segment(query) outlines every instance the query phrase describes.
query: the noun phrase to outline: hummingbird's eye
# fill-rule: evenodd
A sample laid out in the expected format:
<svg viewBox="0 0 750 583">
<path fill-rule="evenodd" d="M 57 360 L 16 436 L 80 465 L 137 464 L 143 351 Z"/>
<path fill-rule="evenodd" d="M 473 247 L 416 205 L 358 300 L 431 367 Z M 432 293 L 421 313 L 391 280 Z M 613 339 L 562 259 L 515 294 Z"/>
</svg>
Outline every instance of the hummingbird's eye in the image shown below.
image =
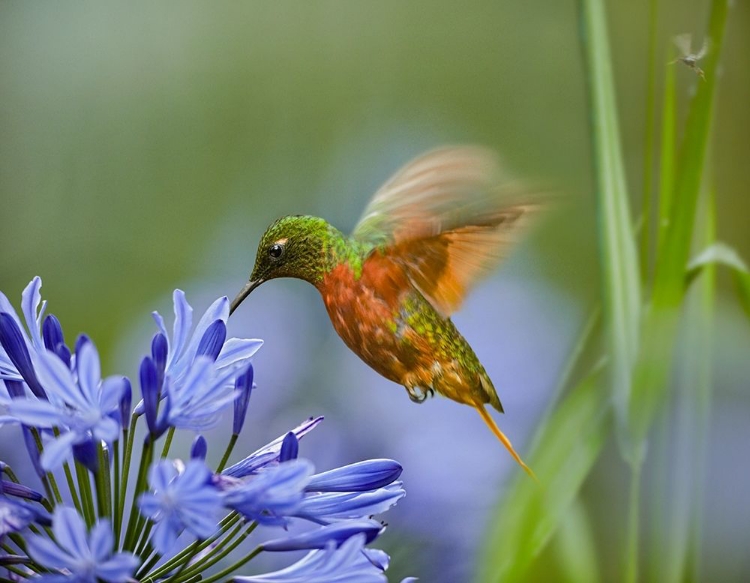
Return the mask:
<svg viewBox="0 0 750 583">
<path fill-rule="evenodd" d="M 268 252 L 272 259 L 279 259 L 283 253 L 284 249 L 282 245 L 278 244 L 274 244 L 269 248 Z"/>
</svg>

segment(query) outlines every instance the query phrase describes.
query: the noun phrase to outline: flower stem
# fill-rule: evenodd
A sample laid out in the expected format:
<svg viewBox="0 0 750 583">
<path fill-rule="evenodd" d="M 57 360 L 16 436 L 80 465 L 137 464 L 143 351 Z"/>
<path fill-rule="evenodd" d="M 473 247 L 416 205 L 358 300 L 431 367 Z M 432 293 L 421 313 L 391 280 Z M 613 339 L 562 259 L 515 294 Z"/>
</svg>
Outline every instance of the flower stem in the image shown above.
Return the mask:
<svg viewBox="0 0 750 583">
<path fill-rule="evenodd" d="M 145 581 L 153 581 L 169 572 L 184 561 L 193 553 L 193 547 L 195 547 L 195 554 L 201 551 L 217 540 L 241 519 L 240 515 L 236 513 L 231 513 L 224 518 L 219 524 L 219 531 L 214 535 L 203 541 L 196 541 L 185 549 L 170 559 L 163 565 L 143 579 Z"/>
<path fill-rule="evenodd" d="M 42 477 L 42 481 L 48 496 L 53 504 L 62 504 L 62 499 L 54 476 L 51 472 L 47 472 L 46 477 Z M 39 432 L 36 428 L 29 428 L 33 437 L 40 455 L 43 450 L 43 446 Z M 56 429 L 56 435 L 59 435 Z"/>
<path fill-rule="evenodd" d="M 164 445 L 162 450 L 161 457 L 162 459 L 166 458 L 169 452 L 172 442 L 175 430 L 175 427 L 170 427 L 167 433 Z"/>
<path fill-rule="evenodd" d="M 95 515 L 93 500 L 93 495 L 87 469 L 79 462 L 75 461 L 75 466 L 76 474 L 84 512 L 83 512 L 86 523 L 89 529 L 94 525 L 96 513 Z"/>
<path fill-rule="evenodd" d="M 226 465 L 238 438 L 238 434 L 233 433 L 219 465 L 216 471 L 217 474 L 220 474 L 224 469 Z"/>
<path fill-rule="evenodd" d="M 229 575 L 253 559 L 264 550 L 262 546 L 258 546 L 250 553 L 238 561 L 212 576 L 204 579 L 202 579 L 202 583 L 212 583 L 221 580 Z M 244 533 L 243 537 L 248 533 Z"/>
<path fill-rule="evenodd" d="M 127 494 L 133 446 L 133 437 L 135 433 L 136 424 L 138 416 L 135 413 L 131 418 L 130 429 L 123 428 L 123 442 L 125 445 L 124 456 L 122 468 L 122 477 L 120 493 L 117 503 L 115 522 L 118 526 L 116 533 L 119 548 L 125 504 Z"/>
<path fill-rule="evenodd" d="M 119 441 L 115 441 L 113 445 L 113 452 L 114 460 L 113 464 L 114 468 L 113 515 L 114 521 L 113 525 L 115 538 L 115 548 L 119 548 L 122 513 L 120 507 L 120 460 Z"/>
<path fill-rule="evenodd" d="M 187 578 L 191 577 L 199 572 L 203 572 L 228 555 L 248 537 L 258 526 L 258 522 L 252 522 L 239 537 L 235 538 L 242 525 L 240 523 L 214 550 L 218 553 L 209 558 L 203 558 L 200 563 L 192 566 L 180 577 L 169 583 L 185 582 Z M 238 568 L 248 562 L 263 550 L 259 545 L 252 553 L 221 571 L 213 576 L 202 580 L 205 583 L 221 579 L 233 572 Z M 236 539 L 228 545 L 226 544 L 234 538 Z M 227 547 L 219 552 L 222 547 Z"/>
<path fill-rule="evenodd" d="M 112 495 L 110 475 L 110 461 L 107 447 L 100 442 L 97 447 L 98 451 L 99 468 L 95 475 L 95 482 L 97 494 L 97 507 L 100 517 L 111 518 L 112 512 Z"/>
<path fill-rule="evenodd" d="M 149 537 L 151 530 L 153 526 L 153 522 L 148 522 L 145 526 L 145 528 L 142 532 L 137 544 L 135 553 L 140 556 L 148 556 L 150 553 L 145 552 L 149 541 Z"/>
<path fill-rule="evenodd" d="M 152 552 L 149 556 L 148 560 L 142 563 L 136 575 L 136 581 L 142 581 L 142 573 L 147 572 L 155 566 L 162 556 L 159 552 Z"/>
<path fill-rule="evenodd" d="M 63 465 L 64 472 L 66 477 L 67 484 L 75 507 L 79 514 L 83 515 L 83 509 L 75 485 L 70 467 L 68 462 L 66 460 Z"/>
<path fill-rule="evenodd" d="M 146 489 L 147 471 L 153 457 L 153 449 L 154 445 L 152 440 L 149 435 L 144 441 L 136 485 L 133 498 L 124 545 L 124 549 L 132 552 L 139 537 L 142 526 L 141 516 L 139 512 L 137 503 L 138 495 Z"/>
</svg>

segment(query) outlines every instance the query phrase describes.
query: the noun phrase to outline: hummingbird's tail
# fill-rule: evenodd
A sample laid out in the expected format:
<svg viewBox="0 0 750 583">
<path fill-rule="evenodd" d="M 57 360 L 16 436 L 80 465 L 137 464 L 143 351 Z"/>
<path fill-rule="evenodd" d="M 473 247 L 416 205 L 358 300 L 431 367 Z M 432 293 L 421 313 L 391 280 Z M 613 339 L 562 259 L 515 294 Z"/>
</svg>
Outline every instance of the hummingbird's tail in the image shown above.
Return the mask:
<svg viewBox="0 0 750 583">
<path fill-rule="evenodd" d="M 518 464 L 525 470 L 528 475 L 538 482 L 537 478 L 533 471 L 526 465 L 520 456 L 513 447 L 510 441 L 500 429 L 486 410 L 483 404 L 475 403 L 474 406 L 477 410 L 482 418 L 490 429 L 506 448 Z"/>
</svg>

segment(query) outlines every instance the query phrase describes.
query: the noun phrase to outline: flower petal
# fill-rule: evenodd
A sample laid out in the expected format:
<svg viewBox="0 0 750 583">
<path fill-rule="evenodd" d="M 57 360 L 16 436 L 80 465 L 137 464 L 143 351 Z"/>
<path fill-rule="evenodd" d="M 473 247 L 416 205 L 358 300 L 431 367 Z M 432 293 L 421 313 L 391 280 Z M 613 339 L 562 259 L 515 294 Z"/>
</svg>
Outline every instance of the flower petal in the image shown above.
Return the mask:
<svg viewBox="0 0 750 583">
<path fill-rule="evenodd" d="M 227 321 L 229 314 L 229 299 L 225 296 L 214 301 L 204 313 L 194 331 L 190 341 L 185 351 L 185 357 L 191 357 L 197 353 L 197 349 L 202 338 L 206 331 L 213 322 L 217 320 Z"/>
<path fill-rule="evenodd" d="M 93 404 L 98 402 L 98 387 L 101 380 L 101 373 L 99 356 L 93 342 L 85 342 L 76 354 L 77 369 L 78 375 L 78 383 L 81 391 L 88 404 Z"/>
<path fill-rule="evenodd" d="M 45 349 L 37 353 L 35 361 L 38 378 L 42 385 L 49 394 L 51 400 L 55 399 L 60 400 L 76 408 L 84 410 L 89 409 L 89 403 L 76 385 L 69 369 L 55 354 Z"/>
<path fill-rule="evenodd" d="M 294 536 L 276 539 L 261 544 L 265 551 L 284 551 L 318 549 L 324 549 L 331 542 L 339 546 L 345 541 L 358 534 L 365 534 L 365 545 L 375 539 L 384 529 L 382 524 L 373 520 L 353 520 L 331 524 Z"/>
<path fill-rule="evenodd" d="M 402 472 L 402 466 L 393 460 L 387 459 L 373 459 L 359 462 L 330 470 L 313 476 L 308 486 L 308 490 L 313 491 L 343 492 L 366 491 L 386 486 L 396 480 Z"/>
<path fill-rule="evenodd" d="M 43 469 L 47 471 L 51 471 L 58 468 L 70 455 L 70 451 L 74 442 L 77 438 L 76 434 L 72 432 L 67 432 L 56 438 L 45 443 L 43 451 L 40 460 Z"/>
<path fill-rule="evenodd" d="M 131 580 L 133 573 L 140 564 L 139 559 L 130 553 L 121 552 L 115 554 L 106 561 L 97 563 L 96 570 L 96 576 L 101 579 L 109 583 L 124 583 Z"/>
<path fill-rule="evenodd" d="M 74 557 L 90 559 L 92 555 L 87 542 L 86 529 L 82 518 L 75 509 L 63 506 L 59 506 L 55 511 L 53 518 L 53 531 L 56 540 L 60 547 L 66 550 Z"/>
<path fill-rule="evenodd" d="M 30 426 L 40 428 L 50 428 L 62 425 L 66 425 L 69 418 L 64 410 L 47 401 L 27 399 L 14 399 L 8 406 L 8 411 L 11 416 L 23 423 Z"/>
<path fill-rule="evenodd" d="M 39 382 L 38 377 L 34 369 L 26 338 L 21 328 L 11 314 L 4 312 L 0 312 L 0 343 L 11 366 L 5 365 L 4 368 L 8 369 L 11 374 L 14 370 L 25 381 L 37 397 L 46 399 L 46 394 Z M 16 375 L 3 375 L 12 380 L 18 380 Z"/>
<path fill-rule="evenodd" d="M 46 567 L 53 569 L 59 569 L 75 567 L 75 558 L 70 555 L 49 539 L 38 535 L 31 534 L 26 536 L 26 542 L 29 555 L 36 562 Z"/>
<path fill-rule="evenodd" d="M 186 299 L 185 293 L 182 290 L 176 289 L 173 294 L 174 313 L 175 317 L 173 328 L 173 341 L 174 345 L 170 347 L 170 357 L 167 366 L 179 360 L 183 352 L 192 323 L 192 316 L 193 312 L 192 308 Z"/>
<path fill-rule="evenodd" d="M 106 560 L 112 552 L 114 544 L 114 540 L 111 523 L 107 520 L 98 520 L 89 533 L 89 546 L 94 559 L 98 564 Z"/>
<path fill-rule="evenodd" d="M 39 276 L 35 276 L 22 293 L 22 308 L 31 337 L 33 346 L 39 351 L 44 350 L 44 344 L 40 332 L 40 328 L 38 318 L 42 314 L 37 315 L 39 305 L 41 301 L 40 289 L 43 284 Z"/>
<path fill-rule="evenodd" d="M 278 460 L 280 453 L 281 446 L 286 435 L 286 432 L 265 446 L 254 452 L 244 459 L 223 471 L 222 475 L 237 477 L 243 477 L 257 471 L 257 470 Z M 321 416 L 315 418 L 311 417 L 292 430 L 296 437 L 299 439 L 308 433 L 318 425 L 324 418 Z"/>
<path fill-rule="evenodd" d="M 263 345 L 263 340 L 257 339 L 250 339 L 230 338 L 225 342 L 221 351 L 216 361 L 216 366 L 220 368 L 250 359 Z"/>
</svg>

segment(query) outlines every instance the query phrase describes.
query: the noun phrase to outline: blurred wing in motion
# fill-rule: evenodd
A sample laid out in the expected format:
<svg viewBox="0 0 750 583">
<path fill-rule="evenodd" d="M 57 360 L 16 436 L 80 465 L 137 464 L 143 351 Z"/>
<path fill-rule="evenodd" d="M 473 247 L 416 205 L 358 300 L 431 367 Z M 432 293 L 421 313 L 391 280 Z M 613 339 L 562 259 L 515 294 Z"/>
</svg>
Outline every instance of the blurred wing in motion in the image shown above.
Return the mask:
<svg viewBox="0 0 750 583">
<path fill-rule="evenodd" d="M 704 58 L 708 52 L 710 48 L 710 39 L 706 38 L 697 54 L 696 53 L 695 58 L 696 60 L 700 60 Z"/>
<path fill-rule="evenodd" d="M 471 287 L 494 268 L 507 254 L 535 210 L 540 207 L 539 197 L 533 196 L 505 173 L 494 153 L 482 148 L 469 146 L 438 149 L 414 160 L 394 175 L 374 196 L 368 205 L 352 236 L 376 246 L 403 266 L 412 282 L 445 318 L 456 310 Z"/>
<path fill-rule="evenodd" d="M 690 33 L 683 33 L 673 37 L 673 42 L 676 47 L 681 54 L 681 57 L 689 56 L 691 54 L 692 36 Z"/>
</svg>

